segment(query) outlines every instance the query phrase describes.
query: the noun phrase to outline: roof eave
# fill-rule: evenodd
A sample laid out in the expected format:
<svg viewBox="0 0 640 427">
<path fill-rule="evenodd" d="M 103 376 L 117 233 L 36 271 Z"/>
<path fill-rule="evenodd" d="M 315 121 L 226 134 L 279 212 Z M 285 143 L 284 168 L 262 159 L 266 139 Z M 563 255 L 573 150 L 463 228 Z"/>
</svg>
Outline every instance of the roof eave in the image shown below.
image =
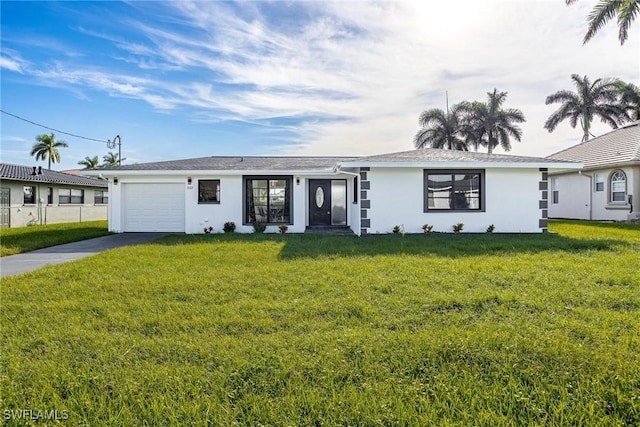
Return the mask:
<svg viewBox="0 0 640 427">
<path fill-rule="evenodd" d="M 565 162 L 491 162 L 469 161 L 427 161 L 405 162 L 395 162 L 391 161 L 383 162 L 355 162 L 345 162 L 340 164 L 341 167 L 365 167 L 388 168 L 425 168 L 440 169 L 444 168 L 449 169 L 489 168 L 500 168 L 511 169 L 515 168 L 522 169 L 540 168 L 555 169 L 583 169 L 583 163 Z"/>
<path fill-rule="evenodd" d="M 99 172 L 86 172 L 87 176 L 117 177 L 126 176 L 170 176 L 211 175 L 226 176 L 249 175 L 334 175 L 339 172 L 333 169 L 302 169 L 298 170 L 294 169 L 289 170 L 275 169 L 227 169 L 205 169 L 191 170 L 187 169 L 165 170 L 155 170 L 151 169 L 139 170 L 130 170 L 124 169 L 103 171 Z"/>
</svg>

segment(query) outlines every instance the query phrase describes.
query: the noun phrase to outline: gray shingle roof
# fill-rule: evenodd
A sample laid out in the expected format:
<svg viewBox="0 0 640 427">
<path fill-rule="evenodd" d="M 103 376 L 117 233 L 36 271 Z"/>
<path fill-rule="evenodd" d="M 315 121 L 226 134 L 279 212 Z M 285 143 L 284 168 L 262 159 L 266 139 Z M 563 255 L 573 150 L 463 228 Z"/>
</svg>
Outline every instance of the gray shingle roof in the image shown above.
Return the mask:
<svg viewBox="0 0 640 427">
<path fill-rule="evenodd" d="M 420 149 L 408 151 L 363 157 L 343 157 L 333 156 L 326 157 L 248 156 L 217 156 L 124 165 L 120 167 L 104 168 L 99 169 L 104 172 L 123 171 L 258 171 L 332 171 L 338 164 L 349 168 L 350 164 L 383 163 L 393 162 L 400 163 L 454 162 L 513 163 L 529 164 L 540 163 L 556 163 L 566 165 L 567 161 L 544 158 L 498 154 L 492 154 L 439 149 Z"/>
<path fill-rule="evenodd" d="M 502 154 L 491 154 L 483 153 L 441 149 L 425 148 L 415 150 L 392 153 L 363 157 L 354 161 L 358 163 L 407 162 L 471 162 L 494 163 L 566 163 L 565 161 L 543 158 Z"/>
<path fill-rule="evenodd" d="M 105 171 L 122 170 L 126 171 L 133 170 L 215 170 L 247 170 L 292 171 L 299 170 L 310 171 L 314 170 L 323 171 L 331 171 L 340 161 L 347 161 L 357 159 L 353 157 L 302 157 L 260 156 L 231 157 L 225 156 L 213 156 L 180 160 L 124 165 L 120 167 L 100 169 Z"/>
<path fill-rule="evenodd" d="M 74 175 L 42 168 L 41 170 L 37 168 L 34 176 L 34 167 L 10 164 L 4 163 L 0 163 L 0 179 L 4 180 L 21 181 L 26 181 L 38 183 L 47 183 L 62 184 L 82 186 L 101 187 L 106 188 L 108 185 L 107 181 L 99 179 Z"/>
<path fill-rule="evenodd" d="M 548 156 L 549 159 L 576 161 L 582 162 L 586 168 L 593 168 L 629 164 L 640 163 L 640 121 L 637 121 L 603 135 L 592 139 Z"/>
</svg>

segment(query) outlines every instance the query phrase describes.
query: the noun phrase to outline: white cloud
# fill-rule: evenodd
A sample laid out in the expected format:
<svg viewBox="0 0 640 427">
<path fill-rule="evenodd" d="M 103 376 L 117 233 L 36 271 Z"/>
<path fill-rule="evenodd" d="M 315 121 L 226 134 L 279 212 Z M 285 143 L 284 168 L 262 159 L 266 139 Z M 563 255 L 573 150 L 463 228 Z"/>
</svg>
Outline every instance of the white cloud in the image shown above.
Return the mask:
<svg viewBox="0 0 640 427">
<path fill-rule="evenodd" d="M 26 67 L 28 67 L 28 63 L 24 60 L 16 53 L 12 51 L 5 49 L 0 56 L 0 69 L 4 69 L 15 72 L 19 73 L 23 73 Z"/>
<path fill-rule="evenodd" d="M 608 24 L 587 46 L 582 46 L 586 17 L 595 2 L 581 1 L 569 7 L 561 1 L 522 1 L 514 0 L 452 1 L 430 0 L 426 1 L 338 2 L 243 2 L 236 4 L 216 2 L 133 3 L 139 12 L 165 15 L 172 26 L 129 19 L 126 27 L 140 35 L 136 40 L 83 30 L 88 34 L 114 43 L 122 66 L 111 69 L 60 61 L 52 68 L 36 68 L 12 56 L 2 56 L 2 67 L 32 75 L 42 82 L 89 88 L 115 96 L 142 100 L 160 111 L 186 107 L 192 120 L 229 120 L 266 124 L 276 118 L 296 118 L 299 122 L 285 126 L 295 137 L 284 140 L 278 150 L 299 154 L 363 154 L 410 149 L 421 110 L 445 107 L 445 90 L 451 104 L 466 100 L 483 100 L 493 88 L 510 93 L 505 107 L 520 108 L 527 118 L 522 143 L 512 142 L 514 154 L 545 155 L 579 141 L 581 134 L 564 123 L 551 135 L 543 127 L 544 121 L 558 106 L 544 106 L 546 96 L 560 89 L 572 89 L 569 77 L 574 72 L 594 78 L 614 76 L 639 83 L 640 39 L 637 22 L 625 46 L 619 45 L 615 23 Z M 596 123 L 595 132 L 607 132 L 608 127 Z"/>
</svg>

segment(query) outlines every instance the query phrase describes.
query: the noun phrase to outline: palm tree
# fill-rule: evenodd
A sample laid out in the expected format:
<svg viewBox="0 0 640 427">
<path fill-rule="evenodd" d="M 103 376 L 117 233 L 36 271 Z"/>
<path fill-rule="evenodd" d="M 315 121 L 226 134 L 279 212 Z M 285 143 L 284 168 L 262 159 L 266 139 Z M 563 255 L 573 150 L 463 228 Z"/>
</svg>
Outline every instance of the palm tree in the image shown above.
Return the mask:
<svg viewBox="0 0 640 427">
<path fill-rule="evenodd" d="M 101 166 L 108 167 L 116 167 L 120 165 L 119 156 L 118 154 L 113 152 L 109 152 L 107 155 L 103 156 L 103 165 Z M 122 161 L 126 160 L 126 158 L 123 158 Z"/>
<path fill-rule="evenodd" d="M 447 113 L 440 109 L 432 109 L 424 111 L 419 118 L 419 123 L 422 128 L 414 137 L 414 144 L 416 148 L 423 148 L 427 147 L 445 149 L 467 151 L 468 147 L 465 137 L 467 128 L 465 122 L 465 103 L 453 105 Z"/>
<path fill-rule="evenodd" d="M 579 118 L 583 134 L 582 142 L 586 141 L 592 136 L 590 129 L 594 116 L 599 116 L 602 122 L 609 124 L 614 129 L 629 119 L 624 109 L 618 103 L 618 91 L 616 87 L 617 80 L 611 79 L 596 79 L 592 84 L 587 76 L 582 77 L 573 73 L 571 77 L 576 87 L 577 91 L 560 90 L 546 98 L 546 105 L 554 103 L 562 103 L 561 107 L 550 116 L 545 123 L 544 127 L 551 133 L 560 122 L 566 119 L 570 119 L 570 125 L 575 128 Z"/>
<path fill-rule="evenodd" d="M 498 92 L 494 87 L 494 91 L 487 93 L 488 97 L 486 103 L 476 101 L 470 104 L 469 117 L 470 125 L 473 130 L 471 140 L 477 152 L 479 146 L 487 147 L 488 153 L 491 154 L 496 147 L 500 146 L 506 151 L 510 151 L 511 147 L 511 137 L 521 142 L 522 130 L 516 123 L 522 123 L 526 121 L 525 117 L 521 110 L 512 108 L 504 109 L 502 106 L 507 97 L 507 92 Z"/>
<path fill-rule="evenodd" d="M 627 113 L 630 119 L 634 121 L 640 120 L 640 88 L 632 83 L 627 83 L 620 81 L 616 83 L 616 87 L 619 93 L 621 106 Z"/>
<path fill-rule="evenodd" d="M 78 162 L 78 165 L 84 166 L 85 168 L 90 169 L 95 169 L 99 167 L 99 163 L 98 156 L 94 156 L 93 158 L 86 156 L 83 160 Z"/>
<path fill-rule="evenodd" d="M 48 169 L 51 169 L 51 162 L 60 163 L 60 155 L 57 148 L 68 147 L 67 143 L 63 141 L 56 141 L 53 132 L 50 135 L 44 134 L 36 136 L 36 142 L 33 146 L 30 155 L 35 156 L 36 160 L 43 160 L 48 159 Z"/>
<path fill-rule="evenodd" d="M 588 30 L 584 37 L 583 44 L 587 43 L 609 20 L 614 19 L 617 14 L 617 19 L 619 30 L 619 39 L 622 46 L 628 37 L 628 30 L 636 16 L 640 11 L 640 0 L 600 0 L 594 7 L 588 17 Z M 578 0 L 565 0 L 567 6 L 574 3 Z"/>
</svg>

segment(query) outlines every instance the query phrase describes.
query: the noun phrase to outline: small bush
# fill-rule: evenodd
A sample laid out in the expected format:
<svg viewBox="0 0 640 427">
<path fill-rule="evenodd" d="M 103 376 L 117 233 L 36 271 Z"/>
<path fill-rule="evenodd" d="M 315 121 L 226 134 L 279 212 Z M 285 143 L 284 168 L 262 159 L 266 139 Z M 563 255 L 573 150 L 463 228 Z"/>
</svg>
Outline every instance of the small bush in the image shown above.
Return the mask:
<svg viewBox="0 0 640 427">
<path fill-rule="evenodd" d="M 394 234 L 399 234 L 400 232 L 400 227 L 399 225 L 395 225 L 392 230 Z"/>
<path fill-rule="evenodd" d="M 425 224 L 420 228 L 422 228 L 425 234 L 430 233 L 432 232 L 434 225 L 426 224 Z"/>
<path fill-rule="evenodd" d="M 235 223 L 231 221 L 227 222 L 226 222 L 223 227 L 223 231 L 226 233 L 230 233 L 235 231 L 236 227 Z"/>
<path fill-rule="evenodd" d="M 288 228 L 288 226 L 283 224 L 281 225 L 279 225 L 278 229 L 281 234 L 285 234 L 287 232 Z"/>
<path fill-rule="evenodd" d="M 486 231 L 487 233 L 491 233 L 495 230 L 495 226 L 492 224 L 491 224 L 487 227 Z"/>
<path fill-rule="evenodd" d="M 208 234 L 212 233 L 213 229 L 214 228 L 210 226 L 208 227 L 204 227 L 204 231 L 207 235 Z"/>
<path fill-rule="evenodd" d="M 462 231 L 463 229 L 464 224 L 462 223 L 456 223 L 458 224 L 454 224 L 452 228 L 454 233 L 458 233 Z"/>
<path fill-rule="evenodd" d="M 253 225 L 254 233 L 264 233 L 266 229 L 266 224 L 263 222 L 254 222 Z"/>
</svg>

